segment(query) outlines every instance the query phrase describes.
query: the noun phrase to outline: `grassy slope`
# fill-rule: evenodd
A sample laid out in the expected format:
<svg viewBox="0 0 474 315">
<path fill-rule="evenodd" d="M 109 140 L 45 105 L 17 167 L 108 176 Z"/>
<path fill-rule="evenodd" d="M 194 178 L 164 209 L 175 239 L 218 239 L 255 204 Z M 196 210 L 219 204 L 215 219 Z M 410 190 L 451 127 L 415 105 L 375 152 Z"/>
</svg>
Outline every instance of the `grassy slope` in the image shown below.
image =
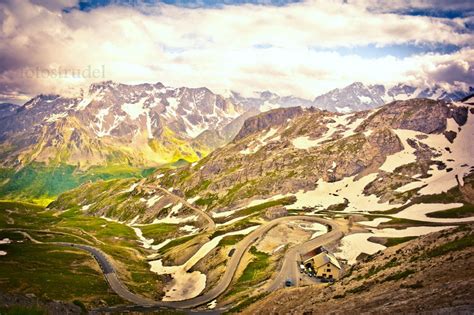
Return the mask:
<svg viewBox="0 0 474 315">
<path fill-rule="evenodd" d="M 427 215 L 428 217 L 439 218 L 460 218 L 474 216 L 474 205 L 468 204 L 467 204 L 463 206 L 462 207 L 440 211 L 429 213 Z"/>
<path fill-rule="evenodd" d="M 34 238 L 42 242 L 61 241 L 69 241 L 77 243 L 87 243 L 100 248 L 112 258 L 119 272 L 119 276 L 131 290 L 150 297 L 157 297 L 161 294 L 162 278 L 149 270 L 149 266 L 144 257 L 146 252 L 138 246 L 135 233 L 127 226 L 118 223 L 110 222 L 100 218 L 84 216 L 76 209 L 69 210 L 58 215 L 52 211 L 45 211 L 42 207 L 23 203 L 2 201 L 0 207 L 0 238 L 23 239 L 23 235 L 13 232 L 18 229 L 26 232 Z M 119 301 L 115 294 L 111 294 L 104 279 L 98 270 L 94 271 L 97 265 L 93 258 L 83 252 L 76 252 L 52 245 L 44 244 L 33 244 L 27 240 L 22 243 L 14 243 L 7 245 L 0 245 L 0 250 L 5 250 L 8 254 L 0 259 L 9 263 L 0 265 L 0 283 L 2 288 L 9 292 L 26 293 L 34 291 L 36 294 L 54 299 L 81 299 L 93 304 L 101 299 L 113 304 Z M 68 290 L 59 290 L 61 279 L 66 279 L 67 284 L 63 285 Z M 15 274 L 10 273 L 13 264 L 17 266 Z M 161 230 L 153 229 L 157 238 Z M 169 229 L 161 229 L 165 234 Z"/>
<path fill-rule="evenodd" d="M 139 178 L 150 174 L 153 169 L 142 169 L 125 165 L 113 165 L 98 167 L 93 167 L 85 171 L 81 171 L 74 166 L 65 164 L 54 166 L 47 166 L 41 163 L 32 163 L 15 172 L 13 169 L 0 169 L 0 188 L 0 197 L 4 199 L 20 199 L 45 205 L 53 200 L 55 196 L 66 191 L 77 187 L 83 183 L 91 181 L 106 180 L 117 178 L 128 178 L 132 177 Z"/>
<path fill-rule="evenodd" d="M 257 284 L 258 284 L 267 279 L 271 274 L 268 270 L 271 264 L 270 261 L 270 255 L 259 251 L 254 247 L 250 247 L 250 253 L 252 254 L 252 258 L 251 262 L 247 265 L 242 274 L 232 286 L 230 291 L 227 292 L 226 296 L 230 296 L 246 290 Z"/>
</svg>

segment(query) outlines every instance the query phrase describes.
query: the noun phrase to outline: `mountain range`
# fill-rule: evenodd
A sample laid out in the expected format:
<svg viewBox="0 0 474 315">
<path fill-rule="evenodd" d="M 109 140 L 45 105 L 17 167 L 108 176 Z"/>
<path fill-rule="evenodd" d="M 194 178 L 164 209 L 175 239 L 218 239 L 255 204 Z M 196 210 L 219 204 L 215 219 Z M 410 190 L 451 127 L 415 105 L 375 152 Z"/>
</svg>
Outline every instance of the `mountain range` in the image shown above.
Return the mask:
<svg viewBox="0 0 474 315">
<path fill-rule="evenodd" d="M 128 85 L 114 83 L 109 81 L 91 85 L 87 92 L 76 98 L 69 98 L 56 95 L 39 95 L 21 106 L 6 105 L 2 106 L 0 122 L 0 150 L 3 184 L 0 189 L 7 193 L 19 190 L 28 191 L 23 185 L 31 186 L 31 177 L 42 178 L 39 174 L 48 174 L 47 178 L 55 178 L 54 174 L 59 174 L 58 183 L 44 182 L 35 186 L 33 195 L 47 195 L 56 193 L 58 189 L 70 188 L 91 177 L 128 176 L 141 170 L 183 160 L 192 162 L 198 160 L 219 146 L 231 140 L 248 114 L 240 105 L 236 105 L 205 88 L 169 88 L 160 83 L 152 84 Z M 63 183 L 66 178 L 72 179 L 70 183 Z M 77 182 L 78 175 L 83 178 Z M 47 186 L 49 191 L 42 190 Z"/>
<path fill-rule="evenodd" d="M 313 107 L 326 110 L 333 112 L 347 113 L 375 108 L 396 100 L 404 100 L 412 98 L 425 98 L 438 100 L 455 101 L 460 100 L 474 92 L 474 87 L 471 87 L 467 90 L 456 90 L 449 92 L 439 86 L 427 87 L 417 87 L 401 83 L 391 87 L 382 85 L 366 85 L 360 82 L 355 82 L 343 88 L 337 88 L 316 97 L 312 100 L 293 96 L 281 96 L 270 91 L 256 92 L 254 96 L 244 97 L 236 92 L 230 92 L 229 97 L 234 103 L 243 105 L 246 108 L 252 108 L 264 111 L 281 107 L 292 107 L 294 106 Z"/>
<path fill-rule="evenodd" d="M 269 203 L 290 203 L 293 209 L 336 209 L 340 211 L 384 211 L 405 205 L 416 197 L 440 194 L 462 183 L 464 177 L 472 176 L 474 169 L 472 148 L 469 144 L 474 134 L 474 109 L 470 105 L 423 99 L 390 102 L 379 109 L 348 114 L 334 113 L 313 108 L 292 107 L 275 109 L 247 119 L 234 140 L 199 161 L 178 169 L 160 170 L 133 186 L 133 198 L 126 199 L 118 198 L 130 185 L 129 181 L 114 187 L 114 193 L 106 195 L 105 199 L 97 200 L 95 191 L 101 191 L 101 184 L 92 185 L 69 192 L 55 201 L 65 209 L 78 203 L 91 205 L 87 211 L 96 215 L 104 215 L 122 221 L 137 217 L 138 222 L 148 222 L 165 206 L 171 206 L 170 201 L 163 192 L 151 191 L 149 187 L 160 187 L 190 199 L 210 212 L 218 212 Z M 152 192 L 157 200 L 147 209 L 148 195 Z M 233 215 L 229 214 L 227 219 L 232 219 Z"/>
<path fill-rule="evenodd" d="M 392 100 L 422 97 L 447 100 L 458 99 L 466 96 L 466 92 L 447 93 L 438 87 L 431 89 L 422 89 L 404 85 L 398 85 L 388 89 L 381 85 L 365 85 L 361 83 L 354 83 L 342 89 L 336 89 L 310 100 L 292 96 L 281 97 L 268 91 L 258 93 L 253 97 L 245 97 L 233 91 L 226 97 L 216 94 L 206 88 L 167 87 L 161 83 L 129 85 L 108 81 L 94 84 L 79 96 L 74 98 L 57 95 L 39 95 L 22 105 L 0 104 L 0 195 L 11 197 L 20 191 L 36 198 L 55 195 L 89 180 L 136 176 L 142 176 L 144 171 L 177 163 L 198 161 L 216 149 L 237 138 L 250 126 L 261 127 L 261 121 L 250 119 L 261 112 L 283 107 L 294 113 L 306 108 L 312 108 L 344 113 L 372 109 Z M 270 112 L 278 119 L 279 112 Z"/>
</svg>

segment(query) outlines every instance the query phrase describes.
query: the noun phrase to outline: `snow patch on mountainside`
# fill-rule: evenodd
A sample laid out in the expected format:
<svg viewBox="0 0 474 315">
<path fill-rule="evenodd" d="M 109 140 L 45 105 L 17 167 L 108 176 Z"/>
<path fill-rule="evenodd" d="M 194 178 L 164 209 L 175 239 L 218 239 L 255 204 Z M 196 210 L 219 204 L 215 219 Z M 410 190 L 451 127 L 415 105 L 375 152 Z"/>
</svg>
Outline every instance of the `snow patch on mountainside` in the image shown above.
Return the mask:
<svg viewBox="0 0 474 315">
<path fill-rule="evenodd" d="M 135 120 L 145 113 L 150 110 L 144 107 L 145 98 L 142 98 L 139 102 L 135 103 L 126 103 L 122 104 L 121 109 L 128 114 L 128 116 L 133 120 Z"/>
<path fill-rule="evenodd" d="M 313 207 L 317 210 L 322 210 L 332 205 L 344 203 L 346 198 L 349 202 L 344 212 L 361 211 L 382 211 L 392 209 L 402 205 L 392 205 L 387 202 L 381 204 L 379 198 L 375 195 L 366 196 L 363 192 L 365 187 L 377 178 L 377 174 L 373 173 L 356 180 L 354 176 L 345 178 L 336 182 L 326 182 L 321 179 L 318 180 L 316 189 L 309 191 L 300 191 L 293 195 L 297 198 L 296 203 L 292 205 L 292 208 L 301 209 L 305 207 Z"/>
<path fill-rule="evenodd" d="M 64 112 L 63 113 L 53 114 L 46 118 L 45 121 L 46 122 L 51 123 L 59 120 L 68 116 L 68 113 Z"/>
<path fill-rule="evenodd" d="M 426 227 L 420 226 L 418 227 L 411 227 L 404 229 L 397 229 L 389 228 L 380 230 L 372 228 L 371 233 L 357 233 L 346 236 L 341 240 L 341 244 L 339 248 L 339 252 L 335 253 L 336 257 L 347 260 L 350 265 L 356 263 L 356 258 L 362 253 L 370 255 L 386 248 L 385 246 L 368 241 L 370 237 L 392 238 L 416 236 L 419 236 L 439 231 L 450 228 L 453 226 L 431 227 Z"/>
<path fill-rule="evenodd" d="M 393 215 L 393 217 L 406 219 L 413 220 L 429 222 L 438 223 L 454 223 L 467 222 L 474 221 L 474 217 L 460 218 L 433 218 L 426 216 L 426 214 L 439 211 L 457 208 L 464 206 L 462 203 L 440 204 L 426 204 L 422 203 L 420 204 L 416 204 L 409 207 L 398 213 Z"/>
<path fill-rule="evenodd" d="M 458 126 L 453 118 L 447 119 L 447 126 L 446 130 L 456 132 L 457 136 L 451 144 L 443 134 L 426 134 L 419 132 L 407 130 L 394 130 L 402 141 L 404 150 L 388 157 L 380 169 L 389 172 L 393 172 L 397 167 L 411 163 L 416 161 L 415 150 L 407 142 L 408 139 L 413 139 L 428 146 L 439 155 L 432 160 L 442 162 L 446 167 L 440 169 L 433 165 L 428 172 L 430 176 L 426 178 L 417 178 L 417 181 L 408 184 L 401 187 L 397 188 L 398 193 L 421 187 L 418 193 L 423 194 L 438 194 L 447 191 L 458 184 L 463 185 L 463 177 L 470 173 L 472 167 L 474 167 L 474 148 L 471 144 L 474 137 L 474 115 L 468 111 L 467 122 L 462 126 Z"/>
<path fill-rule="evenodd" d="M 416 162 L 416 156 L 415 154 L 416 150 L 410 146 L 407 142 L 408 139 L 416 139 L 415 136 L 420 133 L 413 131 L 409 130 L 396 129 L 392 130 L 395 132 L 402 143 L 404 150 L 391 155 L 387 157 L 386 161 L 384 163 L 379 169 L 383 171 L 389 172 L 393 172 L 397 167 L 411 163 Z"/>
</svg>

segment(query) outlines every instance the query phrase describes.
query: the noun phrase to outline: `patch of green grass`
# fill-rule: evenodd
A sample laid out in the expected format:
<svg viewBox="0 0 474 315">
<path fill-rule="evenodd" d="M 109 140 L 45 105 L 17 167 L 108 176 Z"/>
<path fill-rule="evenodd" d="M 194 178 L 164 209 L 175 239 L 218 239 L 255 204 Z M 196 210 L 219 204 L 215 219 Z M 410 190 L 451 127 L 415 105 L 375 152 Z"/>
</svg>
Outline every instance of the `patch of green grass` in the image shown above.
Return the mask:
<svg viewBox="0 0 474 315">
<path fill-rule="evenodd" d="M 285 205 L 290 205 L 296 202 L 296 198 L 292 197 L 286 197 L 284 198 L 283 198 L 272 201 L 265 202 L 258 205 L 246 208 L 239 211 L 238 212 L 238 216 L 242 216 L 249 215 L 260 212 L 266 209 L 274 206 Z"/>
<path fill-rule="evenodd" d="M 391 238 L 387 238 L 386 242 L 385 242 L 384 246 L 389 247 L 395 246 L 399 244 L 404 243 L 417 238 L 417 236 L 413 236 L 411 237 L 405 237 Z"/>
<path fill-rule="evenodd" d="M 240 241 L 246 236 L 243 235 L 232 235 L 224 237 L 219 243 L 218 246 L 232 246 L 236 244 Z"/>
<path fill-rule="evenodd" d="M 19 199 L 26 200 L 46 205 L 56 196 L 62 193 L 75 188 L 86 182 L 92 181 L 134 177 L 139 179 L 153 170 L 149 169 L 141 169 L 124 164 L 100 166 L 96 166 L 84 171 L 72 165 L 62 164 L 49 166 L 43 163 L 34 162 L 27 165 L 15 172 L 3 172 L 5 176 L 9 179 L 8 182 L 0 187 L 0 196 L 12 199 Z"/>
<path fill-rule="evenodd" d="M 466 248 L 474 246 L 474 235 L 470 234 L 468 234 L 460 238 L 452 241 L 439 246 L 425 253 L 424 256 L 430 258 L 440 256 L 453 251 L 457 251 L 462 250 Z"/>
<path fill-rule="evenodd" d="M 44 211 L 45 209 L 40 206 L 22 202 L 10 201 L 0 201 L 0 228 L 21 228 L 42 229 L 46 229 L 59 220 L 58 218 L 54 217 L 52 211 Z"/>
<path fill-rule="evenodd" d="M 211 181 L 209 180 L 204 180 L 197 185 L 191 189 L 185 192 L 185 196 L 188 198 L 192 197 L 196 195 L 201 191 L 207 189 L 211 183 Z"/>
<path fill-rule="evenodd" d="M 130 240 L 135 240 L 136 236 L 133 230 L 129 226 L 119 223 L 106 221 L 105 219 L 95 217 L 85 216 L 76 212 L 75 215 L 68 214 L 66 218 L 63 217 L 63 220 L 57 224 L 57 227 L 79 228 L 93 235 L 103 241 L 117 244 L 119 242 L 118 238 Z M 59 215 L 60 219 L 63 215 Z"/>
<path fill-rule="evenodd" d="M 195 204 L 198 206 L 209 206 L 219 199 L 217 195 L 215 194 L 209 194 L 205 197 L 202 197 L 195 201 Z"/>
<path fill-rule="evenodd" d="M 270 264 L 270 255 L 262 252 L 258 251 L 255 246 L 250 247 L 250 252 L 253 256 L 252 261 L 247 265 L 242 274 L 237 280 L 237 282 L 233 285 L 231 290 L 225 295 L 229 296 L 247 289 L 267 279 L 271 276 L 271 271 L 269 270 Z"/>
<path fill-rule="evenodd" d="M 428 213 L 426 214 L 428 217 L 437 218 L 462 218 L 467 217 L 474 216 L 474 205 L 470 204 L 466 204 L 462 206 L 457 208 L 456 208 Z"/>
<path fill-rule="evenodd" d="M 374 265 L 370 268 L 365 276 L 365 278 L 369 278 L 374 275 L 383 270 L 397 266 L 399 264 L 396 257 L 393 257 L 390 261 L 385 264 L 380 266 L 376 266 Z"/>
<path fill-rule="evenodd" d="M 386 227 L 390 227 L 394 226 L 401 227 L 422 226 L 437 226 L 437 224 L 438 223 L 413 220 L 402 218 L 392 218 L 390 221 L 381 223 L 378 228 Z"/>
<path fill-rule="evenodd" d="M 172 234 L 176 232 L 178 228 L 178 225 L 174 224 L 156 223 L 158 224 L 153 224 L 141 226 L 139 227 L 142 232 L 144 237 L 149 239 L 153 239 L 155 243 L 163 240 L 167 238 Z"/>
<path fill-rule="evenodd" d="M 215 230 L 211 236 L 211 239 L 217 236 L 229 233 L 230 232 L 241 230 L 251 227 L 252 226 L 259 225 L 262 223 L 258 223 L 254 222 L 254 220 L 253 215 L 252 217 L 248 217 L 239 221 L 238 221 L 231 225 L 226 226 L 221 229 Z"/>
<path fill-rule="evenodd" d="M 382 280 L 382 282 L 393 281 L 395 281 L 403 279 L 409 276 L 410 275 L 415 273 L 415 270 L 410 269 L 406 269 L 406 270 L 398 272 L 388 276 Z"/>
<path fill-rule="evenodd" d="M 108 286 L 101 272 L 90 267 L 97 264 L 90 255 L 80 250 L 47 244 L 33 244 L 28 243 L 1 245 L 1 249 L 8 253 L 3 257 L 0 266 L 1 289 L 11 293 L 32 293 L 39 297 L 44 298 L 71 301 L 75 299 L 92 302 L 102 299 L 111 299 L 117 302 L 122 300 L 117 296 L 109 292 Z"/>
</svg>

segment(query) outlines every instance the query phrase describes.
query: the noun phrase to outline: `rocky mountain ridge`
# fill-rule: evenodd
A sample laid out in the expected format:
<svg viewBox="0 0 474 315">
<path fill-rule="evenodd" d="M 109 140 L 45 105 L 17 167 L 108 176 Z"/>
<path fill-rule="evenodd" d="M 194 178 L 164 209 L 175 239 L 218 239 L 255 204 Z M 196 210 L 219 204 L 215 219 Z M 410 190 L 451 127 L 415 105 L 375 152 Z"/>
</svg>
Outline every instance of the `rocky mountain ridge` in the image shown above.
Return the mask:
<svg viewBox="0 0 474 315">
<path fill-rule="evenodd" d="M 397 100 L 404 100 L 414 98 L 427 98 L 436 100 L 455 101 L 459 101 L 474 92 L 474 87 L 470 87 L 467 91 L 459 89 L 448 92 L 439 86 L 427 87 L 417 87 L 410 85 L 401 83 L 393 86 L 386 86 L 379 84 L 371 85 L 367 85 L 360 82 L 355 82 L 343 88 L 337 88 L 320 95 L 311 100 L 292 96 L 281 96 L 270 91 L 256 92 L 254 96 L 245 97 L 236 92 L 231 92 L 229 97 L 235 104 L 240 104 L 244 107 L 258 109 L 262 111 L 283 107 L 291 107 L 295 106 L 310 107 L 312 106 L 317 108 L 334 112 L 347 113 L 372 109 Z"/>
<path fill-rule="evenodd" d="M 110 82 L 104 82 L 91 85 L 89 91 L 79 98 L 66 98 L 56 95 L 39 95 L 17 109 L 0 124 L 0 136 L 3 164 L 24 164 L 32 161 L 51 162 L 57 158 L 61 163 L 88 165 L 103 164 L 115 159 L 124 160 L 132 164 L 149 165 L 171 162 L 182 157 L 191 160 L 198 159 L 214 149 L 216 143 L 209 144 L 198 136 L 206 131 L 217 132 L 215 142 L 220 145 L 233 136 L 232 132 L 226 132 L 225 127 L 242 114 L 244 110 L 205 88 L 191 89 L 166 87 L 160 83 L 155 84 L 127 85 Z"/>
</svg>

